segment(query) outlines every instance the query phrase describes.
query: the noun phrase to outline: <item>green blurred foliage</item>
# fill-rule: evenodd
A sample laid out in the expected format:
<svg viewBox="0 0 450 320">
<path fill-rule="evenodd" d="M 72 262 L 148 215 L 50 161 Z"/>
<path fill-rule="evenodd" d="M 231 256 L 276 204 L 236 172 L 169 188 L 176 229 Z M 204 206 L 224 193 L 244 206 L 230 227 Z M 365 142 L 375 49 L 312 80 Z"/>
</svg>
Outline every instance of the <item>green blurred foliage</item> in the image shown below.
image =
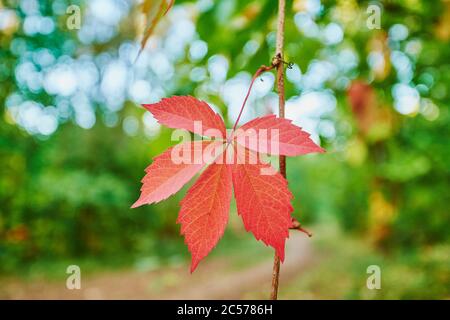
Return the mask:
<svg viewBox="0 0 450 320">
<path fill-rule="evenodd" d="M 397 247 L 394 254 L 384 255 L 370 247 L 370 244 L 363 240 L 339 233 L 329 225 L 322 229 L 317 242 L 317 251 L 321 253 L 320 263 L 315 268 L 308 268 L 300 275 L 292 280 L 281 290 L 280 299 L 423 299 L 441 299 L 449 296 L 448 284 L 450 277 L 447 266 L 449 245 L 442 244 L 430 247 L 407 251 Z M 381 288 L 377 290 L 371 290 L 367 288 L 366 283 L 368 276 L 367 268 L 372 265 L 380 266 L 381 274 Z M 265 298 L 265 292 L 253 294 L 244 298 Z"/>
<path fill-rule="evenodd" d="M 136 197 L 142 170 L 152 156 L 147 143 L 140 138 L 131 139 L 123 135 L 121 128 L 113 129 L 98 126 L 92 130 L 85 130 L 73 125 L 66 125 L 45 142 L 38 141 L 15 130 L 18 136 L 17 147 L 2 148 L 2 166 L 0 195 L 2 200 L 0 220 L 0 230 L 2 237 L 0 252 L 3 270 L 11 271 L 18 267 L 25 267 L 37 259 L 52 260 L 89 256 L 96 259 L 111 257 L 117 258 L 130 254 L 155 254 L 163 256 L 168 254 L 159 244 L 160 239 L 173 238 L 178 234 L 174 222 L 177 209 L 176 202 L 154 207 L 131 211 L 129 207 Z"/>
</svg>

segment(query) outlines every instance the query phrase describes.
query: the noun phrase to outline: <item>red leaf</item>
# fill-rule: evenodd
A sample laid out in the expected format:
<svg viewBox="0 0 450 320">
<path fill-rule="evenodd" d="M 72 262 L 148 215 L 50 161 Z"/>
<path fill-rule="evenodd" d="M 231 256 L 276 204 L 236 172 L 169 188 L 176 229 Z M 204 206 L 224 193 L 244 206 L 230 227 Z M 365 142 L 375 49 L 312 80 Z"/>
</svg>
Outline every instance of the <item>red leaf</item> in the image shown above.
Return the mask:
<svg viewBox="0 0 450 320">
<path fill-rule="evenodd" d="M 254 151 L 267 154 L 293 156 L 317 152 L 324 152 L 324 149 L 318 146 L 310 139 L 310 135 L 299 127 L 293 124 L 291 120 L 278 118 L 274 115 L 269 115 L 263 117 L 257 118 L 247 123 L 238 129 L 235 134 L 237 142 L 249 149 Z"/>
<path fill-rule="evenodd" d="M 181 189 L 194 175 L 200 171 L 209 160 L 204 154 L 205 148 L 215 148 L 223 146 L 223 142 L 217 141 L 194 141 L 177 145 L 168 149 L 163 153 L 155 158 L 152 164 L 146 168 L 146 175 L 142 180 L 143 184 L 141 188 L 141 193 L 140 197 L 132 206 L 132 208 L 138 207 L 144 204 L 149 204 L 158 202 L 167 198 Z M 175 159 L 172 152 L 176 152 L 177 158 L 182 157 L 188 159 L 187 163 L 178 163 L 180 159 Z"/>
<path fill-rule="evenodd" d="M 177 222 L 181 224 L 181 231 L 192 257 L 191 272 L 195 270 L 199 262 L 214 248 L 224 232 L 228 219 L 229 208 L 233 184 L 238 213 L 242 217 L 246 230 L 252 232 L 256 238 L 273 247 L 282 262 L 284 258 L 285 242 L 289 235 L 289 228 L 293 227 L 291 213 L 293 209 L 291 203 L 292 195 L 288 188 L 286 179 L 268 164 L 261 162 L 258 152 L 285 155 L 296 155 L 324 151 L 309 138 L 309 134 L 285 119 L 280 119 L 272 115 L 252 120 L 236 131 L 232 140 L 196 141 L 182 144 L 169 149 L 159 156 L 154 161 L 146 170 L 140 197 L 132 207 L 163 200 L 176 192 L 207 164 L 213 162 L 190 189 L 182 202 Z M 186 129 L 201 135 L 225 138 L 226 132 L 223 120 L 207 104 L 192 97 L 173 97 L 154 104 L 144 105 L 160 123 L 173 128 Z M 182 159 L 188 153 L 188 163 L 180 163 L 174 160 L 173 151 L 177 148 L 182 150 Z M 197 121 L 202 122 L 202 128 L 198 128 L 193 124 Z M 279 149 L 273 149 L 274 143 L 279 143 Z M 260 135 L 262 130 L 267 132 L 268 136 Z M 232 155 L 222 152 L 228 148 Z"/>
<path fill-rule="evenodd" d="M 181 224 L 181 234 L 185 236 L 185 241 L 192 256 L 191 271 L 192 273 L 200 261 L 214 248 L 224 232 L 227 223 L 232 192 L 231 167 L 225 164 L 212 164 L 205 170 L 194 185 L 190 189 L 181 203 L 181 208 L 177 222 Z"/>
<path fill-rule="evenodd" d="M 225 125 L 221 117 L 211 109 L 209 105 L 202 101 L 196 99 L 190 96 L 175 96 L 170 98 L 163 98 L 160 102 L 153 104 L 144 104 L 143 106 L 152 113 L 158 122 L 171 128 L 184 129 L 203 136 L 218 137 L 224 138 L 226 135 Z M 202 124 L 202 128 L 196 132 L 195 132 L 194 121 Z"/>
<path fill-rule="evenodd" d="M 245 149 L 245 153 L 239 151 L 237 155 L 241 163 L 235 163 L 232 167 L 232 177 L 238 213 L 242 217 L 246 230 L 252 232 L 257 240 L 262 240 L 265 244 L 273 247 L 282 262 L 284 259 L 284 253 L 285 241 L 289 234 L 289 229 L 291 225 L 291 212 L 294 210 L 290 202 L 293 197 L 287 186 L 287 182 L 285 178 L 268 164 L 264 164 L 258 160 L 255 164 L 248 163 L 243 157 L 249 158 L 251 152 Z M 272 175 L 266 175 L 269 171 L 273 173 Z"/>
</svg>

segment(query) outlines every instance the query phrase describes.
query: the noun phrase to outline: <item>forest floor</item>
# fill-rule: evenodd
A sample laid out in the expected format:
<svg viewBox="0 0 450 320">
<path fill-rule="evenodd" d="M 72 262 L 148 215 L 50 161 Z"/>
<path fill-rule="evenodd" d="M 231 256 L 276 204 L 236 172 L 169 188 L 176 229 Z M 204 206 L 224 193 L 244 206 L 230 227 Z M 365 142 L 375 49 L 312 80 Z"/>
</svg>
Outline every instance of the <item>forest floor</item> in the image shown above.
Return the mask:
<svg viewBox="0 0 450 320">
<path fill-rule="evenodd" d="M 185 265 L 177 267 L 169 267 L 148 272 L 134 270 L 94 273 L 82 278 L 81 290 L 68 290 L 64 279 L 55 280 L 41 279 L 31 281 L 23 279 L 3 279 L 0 291 L 0 298 L 7 299 L 230 299 L 243 298 L 247 295 L 256 293 L 258 297 L 262 298 L 270 292 L 272 268 L 272 259 L 267 257 L 254 263 L 246 260 L 245 267 L 233 264 L 230 260 L 220 256 L 213 259 L 206 259 L 193 274 L 189 274 L 189 268 Z M 281 287 L 291 279 L 301 274 L 303 270 L 312 264 L 314 260 L 311 243 L 307 237 L 300 233 L 292 235 L 287 243 L 285 263 L 282 265 L 280 283 Z"/>
<path fill-rule="evenodd" d="M 345 234 L 332 226 L 322 227 L 315 226 L 312 230 L 316 234 L 310 239 L 303 234 L 292 232 L 286 246 L 286 257 L 281 269 L 279 299 L 450 299 L 450 263 L 450 244 L 420 247 L 413 251 L 395 250 L 384 252 L 376 249 L 367 237 Z M 273 251 L 248 236 L 239 246 L 221 247 L 203 261 L 193 274 L 189 273 L 189 262 L 183 259 L 175 264 L 160 264 L 147 269 L 135 265 L 120 269 L 101 268 L 96 270 L 82 269 L 81 290 L 70 290 L 66 288 L 66 275 L 63 271 L 58 278 L 50 275 L 13 277 L 9 276 L 0 278 L 0 299 L 267 299 L 270 291 L 272 274 Z M 373 265 L 381 267 L 381 290 L 370 290 L 367 285 L 368 267 Z M 65 270 L 66 266 L 58 266 L 57 270 Z"/>
</svg>

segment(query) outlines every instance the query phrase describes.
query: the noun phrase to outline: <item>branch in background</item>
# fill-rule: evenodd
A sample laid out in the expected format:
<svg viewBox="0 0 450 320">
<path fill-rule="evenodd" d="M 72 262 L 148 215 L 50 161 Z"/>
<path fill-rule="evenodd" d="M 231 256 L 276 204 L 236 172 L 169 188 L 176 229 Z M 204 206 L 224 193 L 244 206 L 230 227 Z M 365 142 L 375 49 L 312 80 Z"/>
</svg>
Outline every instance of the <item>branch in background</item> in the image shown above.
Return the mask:
<svg viewBox="0 0 450 320">
<path fill-rule="evenodd" d="M 141 42 L 141 46 L 137 56 L 135 60 L 137 60 L 142 52 L 149 38 L 152 34 L 156 26 L 161 18 L 165 16 L 174 4 L 175 0 L 161 0 L 161 1 L 157 10 L 153 17 L 149 18 L 147 25 L 144 32 L 143 38 Z M 155 10 L 155 0 L 146 0 L 142 5 L 142 12 L 147 16 L 151 15 L 151 12 Z"/>
</svg>

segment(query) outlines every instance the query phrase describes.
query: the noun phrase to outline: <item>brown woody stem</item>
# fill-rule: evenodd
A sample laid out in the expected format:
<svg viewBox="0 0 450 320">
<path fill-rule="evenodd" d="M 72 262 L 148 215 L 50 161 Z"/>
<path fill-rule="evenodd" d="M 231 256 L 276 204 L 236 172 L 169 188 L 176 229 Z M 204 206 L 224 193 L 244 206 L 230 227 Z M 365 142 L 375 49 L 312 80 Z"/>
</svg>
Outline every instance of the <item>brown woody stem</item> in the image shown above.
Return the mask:
<svg viewBox="0 0 450 320">
<path fill-rule="evenodd" d="M 279 118 L 285 118 L 285 101 L 284 78 L 283 48 L 284 44 L 284 35 L 285 13 L 285 0 L 279 0 L 278 13 L 277 38 L 276 39 L 276 55 L 272 64 L 277 66 L 277 85 L 279 100 Z M 275 252 L 273 267 L 271 292 L 270 299 L 273 300 L 277 300 L 278 294 L 279 277 L 280 267 L 280 259 Z M 279 165 L 280 173 L 286 178 L 286 160 L 285 156 L 279 156 Z"/>
<path fill-rule="evenodd" d="M 304 233 L 309 237 L 312 237 L 312 233 L 305 229 L 301 226 L 300 222 L 293 217 L 292 218 L 292 224 L 290 228 L 291 229 L 297 230 Z"/>
</svg>

